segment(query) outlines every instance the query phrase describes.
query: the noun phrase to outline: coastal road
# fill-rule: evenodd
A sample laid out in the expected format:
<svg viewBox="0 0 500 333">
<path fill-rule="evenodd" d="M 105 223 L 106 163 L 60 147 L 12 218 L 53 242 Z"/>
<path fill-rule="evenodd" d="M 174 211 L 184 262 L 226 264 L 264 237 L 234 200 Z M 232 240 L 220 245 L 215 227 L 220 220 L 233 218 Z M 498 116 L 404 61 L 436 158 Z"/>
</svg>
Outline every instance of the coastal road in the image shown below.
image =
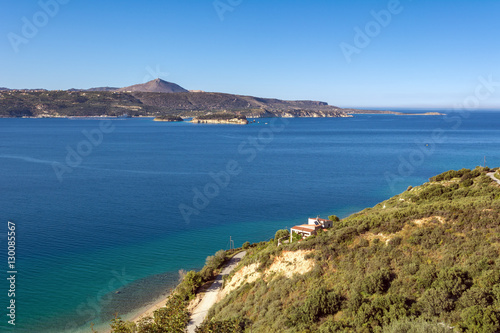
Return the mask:
<svg viewBox="0 0 500 333">
<path fill-rule="evenodd" d="M 500 185 L 500 180 L 495 177 L 493 172 L 489 172 L 491 173 L 487 173 L 487 177 L 488 176 L 493 180 Z"/>
<path fill-rule="evenodd" d="M 195 309 L 194 309 L 187 327 L 187 333 L 195 333 L 195 328 L 202 324 L 207 315 L 208 311 L 216 302 L 218 293 L 219 293 L 222 286 L 223 280 L 223 276 L 230 274 L 232 270 L 236 267 L 240 260 L 246 255 L 246 250 L 235 255 L 229 262 L 222 270 L 222 271 L 216 278 L 212 285 L 208 289 L 205 294 L 202 300 Z"/>
</svg>

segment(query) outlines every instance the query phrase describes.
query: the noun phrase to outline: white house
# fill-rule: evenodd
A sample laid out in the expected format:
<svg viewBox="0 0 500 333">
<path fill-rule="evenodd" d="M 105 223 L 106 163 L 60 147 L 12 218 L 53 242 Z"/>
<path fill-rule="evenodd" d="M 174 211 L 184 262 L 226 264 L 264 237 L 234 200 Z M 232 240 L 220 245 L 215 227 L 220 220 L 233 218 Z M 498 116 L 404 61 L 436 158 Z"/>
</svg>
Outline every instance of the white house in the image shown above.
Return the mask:
<svg viewBox="0 0 500 333">
<path fill-rule="evenodd" d="M 333 222 L 331 220 L 323 219 L 319 218 L 319 216 L 315 218 L 309 218 L 308 221 L 308 225 L 315 225 L 320 226 L 323 228 L 330 228 L 333 226 Z"/>
<path fill-rule="evenodd" d="M 330 220 L 322 219 L 318 217 L 314 218 L 308 218 L 308 224 L 298 225 L 300 226 L 295 226 L 291 228 L 290 237 L 290 243 L 292 240 L 292 235 L 295 231 L 295 233 L 300 235 L 304 238 L 317 234 L 317 230 L 330 228 L 333 226 L 333 222 Z"/>
<path fill-rule="evenodd" d="M 302 225 L 291 227 L 291 232 L 290 236 L 292 241 L 292 235 L 294 232 L 300 235 L 304 238 L 304 237 L 308 237 L 312 235 L 316 235 L 317 234 L 317 230 L 322 228 L 320 226 L 305 224 Z"/>
</svg>

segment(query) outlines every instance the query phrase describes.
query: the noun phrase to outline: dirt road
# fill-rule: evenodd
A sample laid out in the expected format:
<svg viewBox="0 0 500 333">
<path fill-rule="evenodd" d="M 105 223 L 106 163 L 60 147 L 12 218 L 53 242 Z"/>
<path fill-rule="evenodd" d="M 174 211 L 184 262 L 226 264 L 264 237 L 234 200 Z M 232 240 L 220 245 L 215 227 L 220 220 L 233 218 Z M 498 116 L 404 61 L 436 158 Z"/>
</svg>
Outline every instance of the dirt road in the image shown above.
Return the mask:
<svg viewBox="0 0 500 333">
<path fill-rule="evenodd" d="M 489 172 L 491 173 L 487 173 L 487 177 L 488 175 L 489 177 L 500 185 L 500 180 L 495 177 L 493 172 Z"/>
<path fill-rule="evenodd" d="M 195 328 L 201 325 L 207 314 L 209 309 L 215 304 L 218 294 L 222 286 L 223 280 L 223 276 L 230 274 L 231 272 L 245 255 L 247 251 L 243 251 L 235 255 L 223 269 L 221 273 L 216 277 L 216 279 L 206 292 L 202 300 L 196 308 L 194 309 L 187 327 L 187 333 L 195 333 Z"/>
</svg>

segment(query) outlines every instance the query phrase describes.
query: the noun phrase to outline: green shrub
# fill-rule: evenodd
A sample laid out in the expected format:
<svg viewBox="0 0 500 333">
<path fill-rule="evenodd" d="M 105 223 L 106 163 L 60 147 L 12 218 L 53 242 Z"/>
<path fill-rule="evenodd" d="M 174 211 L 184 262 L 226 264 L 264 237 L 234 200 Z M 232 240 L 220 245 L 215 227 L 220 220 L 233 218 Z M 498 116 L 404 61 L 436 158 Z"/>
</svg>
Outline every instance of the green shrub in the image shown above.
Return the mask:
<svg viewBox="0 0 500 333">
<path fill-rule="evenodd" d="M 465 291 L 460 298 L 458 302 L 459 305 L 462 309 L 474 306 L 479 306 L 485 308 L 493 303 L 493 299 L 491 295 L 483 290 L 482 289 L 474 287 Z"/>
<path fill-rule="evenodd" d="M 447 293 L 452 297 L 456 298 L 460 297 L 462 293 L 466 290 L 472 285 L 472 281 L 469 276 L 468 272 L 462 270 L 454 267 L 454 268 L 447 269 L 440 271 L 437 277 L 432 286 L 437 289 L 441 289 Z"/>
<path fill-rule="evenodd" d="M 304 303 L 301 307 L 293 309 L 289 316 L 290 322 L 295 325 L 300 324 L 309 324 L 317 321 L 322 316 L 336 313 L 340 310 L 343 298 L 334 291 L 328 292 L 325 288 L 321 287 L 311 291 L 308 295 Z"/>
<path fill-rule="evenodd" d="M 420 310 L 427 318 L 438 317 L 443 313 L 452 311 L 454 308 L 454 301 L 450 298 L 449 293 L 442 289 L 436 289 L 432 288 L 425 291 L 421 298 L 419 299 L 418 304 Z"/>
<path fill-rule="evenodd" d="M 500 271 L 491 269 L 482 272 L 482 274 L 478 280 L 478 283 L 482 286 L 486 288 L 490 288 L 494 285 L 500 283 Z"/>
<path fill-rule="evenodd" d="M 453 328 L 448 325 L 444 323 L 440 323 L 436 321 L 426 321 L 421 318 L 413 319 L 407 318 L 402 319 L 391 322 L 391 324 L 385 327 L 383 331 L 385 333 L 449 333 L 453 332 Z"/>
<path fill-rule="evenodd" d="M 174 294 L 169 297 L 165 307 L 159 309 L 154 312 L 154 322 L 158 328 L 158 326 L 162 328 L 164 332 L 180 333 L 184 332 L 189 320 L 189 313 L 186 307 L 186 303 L 178 294 Z"/>
<path fill-rule="evenodd" d="M 213 320 L 209 321 L 205 321 L 197 328 L 195 330 L 196 333 L 243 333 L 245 330 L 245 326 L 249 325 L 246 321 L 240 318 L 231 319 L 219 321 Z"/>
<path fill-rule="evenodd" d="M 206 258 L 206 262 L 205 265 L 200 273 L 203 280 L 207 281 L 211 279 L 215 276 L 215 271 L 222 266 L 226 259 L 226 251 L 222 250 L 218 250 L 214 256 L 210 256 Z"/>
<path fill-rule="evenodd" d="M 335 215 L 331 215 L 328 217 L 330 221 L 336 222 L 340 221 L 339 217 L 338 217 Z"/>
<path fill-rule="evenodd" d="M 277 241 L 278 239 L 285 238 L 289 238 L 290 236 L 290 231 L 287 229 L 281 229 L 276 232 L 274 239 Z"/>
<path fill-rule="evenodd" d="M 347 327 L 346 323 L 337 321 L 331 319 L 327 319 L 319 328 L 319 333 L 333 333 L 340 332 L 344 331 Z"/>
<path fill-rule="evenodd" d="M 115 318 L 111 320 L 111 324 L 110 325 L 113 333 L 132 333 L 136 332 L 136 328 L 134 323 L 130 322 L 127 322 L 123 321 L 120 317 L 116 316 Z"/>
<path fill-rule="evenodd" d="M 202 282 L 202 278 L 200 274 L 195 272 L 196 271 L 189 271 L 184 278 L 183 282 L 191 293 L 194 293 L 198 287 L 200 287 Z"/>
<path fill-rule="evenodd" d="M 473 181 L 472 179 L 467 179 L 463 181 L 463 183 L 462 181 L 460 185 L 464 187 L 468 187 L 472 186 L 474 182 Z"/>
<path fill-rule="evenodd" d="M 389 240 L 388 244 L 393 247 L 399 246 L 401 244 L 402 240 L 402 238 L 398 236 L 397 236 L 393 237 L 393 238 Z"/>
<path fill-rule="evenodd" d="M 382 293 L 386 291 L 389 287 L 391 279 L 391 273 L 385 269 L 381 270 L 373 273 L 367 276 L 363 281 L 361 285 L 361 290 L 368 294 Z"/>
<path fill-rule="evenodd" d="M 491 308 L 492 307 L 485 308 L 475 305 L 477 306 L 470 307 L 464 310 L 461 314 L 462 321 L 461 326 L 465 331 L 470 332 L 498 332 L 500 329 L 500 312 Z"/>
</svg>

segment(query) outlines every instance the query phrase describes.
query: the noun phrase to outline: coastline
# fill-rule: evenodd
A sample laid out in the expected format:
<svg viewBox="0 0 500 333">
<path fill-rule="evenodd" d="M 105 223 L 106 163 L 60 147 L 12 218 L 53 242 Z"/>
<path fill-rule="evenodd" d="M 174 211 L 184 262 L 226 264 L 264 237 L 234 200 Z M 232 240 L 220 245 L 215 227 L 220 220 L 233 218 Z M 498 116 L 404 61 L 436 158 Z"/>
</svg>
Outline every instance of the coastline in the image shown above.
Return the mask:
<svg viewBox="0 0 500 333">
<path fill-rule="evenodd" d="M 186 328 L 187 332 L 194 332 L 195 327 L 202 323 L 211 307 L 217 300 L 218 295 L 221 289 L 223 277 L 229 274 L 237 265 L 242 258 L 246 254 L 245 250 L 232 254 L 220 269 L 219 273 L 212 280 L 205 283 L 198 288 L 194 295 L 195 297 L 188 303 L 187 307 L 190 314 L 189 322 Z M 126 322 L 132 322 L 137 325 L 142 319 L 154 316 L 154 312 L 164 307 L 172 294 L 182 282 L 178 282 L 171 292 L 163 293 L 153 301 L 127 314 L 120 316 L 121 319 Z M 111 333 L 112 329 L 109 325 L 111 321 L 99 324 L 99 331 L 106 333 Z M 109 327 L 104 328 L 105 325 Z"/>
<path fill-rule="evenodd" d="M 139 309 L 128 318 L 127 320 L 137 323 L 142 319 L 153 315 L 155 311 L 165 306 L 166 303 L 171 294 L 171 293 L 166 294 L 168 295 L 163 295 L 159 297 L 156 301 L 153 301 L 153 303 L 145 306 Z"/>
<path fill-rule="evenodd" d="M 171 293 L 163 294 L 150 303 L 147 304 L 127 314 L 120 316 L 121 320 L 137 323 L 144 318 L 151 316 L 152 317 L 155 311 L 165 306 L 166 303 Z M 108 333 L 113 333 L 110 326 L 111 320 L 107 321 L 107 322 L 99 324 L 100 325 L 95 327 L 99 329 L 99 332 Z"/>
</svg>

